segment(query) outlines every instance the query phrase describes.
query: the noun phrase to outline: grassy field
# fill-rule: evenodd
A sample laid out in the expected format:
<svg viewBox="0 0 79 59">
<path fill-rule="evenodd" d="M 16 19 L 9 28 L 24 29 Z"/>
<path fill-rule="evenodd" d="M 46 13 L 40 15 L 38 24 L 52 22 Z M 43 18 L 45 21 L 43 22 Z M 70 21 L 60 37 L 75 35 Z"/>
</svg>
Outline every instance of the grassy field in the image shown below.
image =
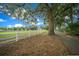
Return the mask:
<svg viewBox="0 0 79 59">
<path fill-rule="evenodd" d="M 42 31 L 47 32 L 47 30 L 27 30 L 29 31 L 25 30 L 27 31 L 19 31 L 17 32 L 24 33 L 30 33 L 38 31 Z M 0 34 L 16 34 L 17 31 L 11 31 L 9 32 L 0 32 Z"/>
<path fill-rule="evenodd" d="M 0 38 L 7 38 L 11 36 L 16 36 L 16 31 L 11 31 L 13 32 L 0 32 Z M 24 35 L 35 31 L 30 31 L 32 30 L 28 31 L 18 31 L 18 34 Z"/>
<path fill-rule="evenodd" d="M 0 38 L 7 38 L 11 36 L 15 36 L 17 34 L 14 32 L 0 32 Z"/>
</svg>

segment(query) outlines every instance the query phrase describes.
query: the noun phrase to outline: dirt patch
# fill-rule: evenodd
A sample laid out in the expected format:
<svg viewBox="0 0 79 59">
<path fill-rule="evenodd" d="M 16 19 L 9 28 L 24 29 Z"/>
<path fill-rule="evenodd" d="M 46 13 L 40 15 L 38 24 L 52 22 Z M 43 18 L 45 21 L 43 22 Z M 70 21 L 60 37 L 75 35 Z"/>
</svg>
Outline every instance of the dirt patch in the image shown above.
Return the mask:
<svg viewBox="0 0 79 59">
<path fill-rule="evenodd" d="M 19 56 L 23 55 L 26 56 L 30 55 L 31 56 L 38 56 L 36 55 L 40 56 L 43 56 L 48 55 L 46 56 L 60 55 L 69 55 L 70 52 L 69 51 L 65 46 L 66 45 L 62 45 L 64 44 L 58 39 L 61 39 L 56 36 L 49 36 L 46 34 L 41 34 L 39 35 L 38 35 L 24 39 L 25 40 L 21 40 L 17 42 L 11 44 L 5 45 L 7 46 L 0 47 L 0 55 L 11 55 L 15 56 L 15 55 Z"/>
</svg>

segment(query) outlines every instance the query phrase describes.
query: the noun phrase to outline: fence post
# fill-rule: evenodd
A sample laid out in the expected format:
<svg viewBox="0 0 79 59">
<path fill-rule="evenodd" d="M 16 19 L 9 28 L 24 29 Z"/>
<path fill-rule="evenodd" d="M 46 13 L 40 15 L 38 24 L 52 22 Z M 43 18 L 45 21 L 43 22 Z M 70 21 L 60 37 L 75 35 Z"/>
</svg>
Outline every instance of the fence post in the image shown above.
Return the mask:
<svg viewBox="0 0 79 59">
<path fill-rule="evenodd" d="M 20 32 L 16 31 L 16 41 L 18 41 L 19 37 L 19 33 Z"/>
</svg>

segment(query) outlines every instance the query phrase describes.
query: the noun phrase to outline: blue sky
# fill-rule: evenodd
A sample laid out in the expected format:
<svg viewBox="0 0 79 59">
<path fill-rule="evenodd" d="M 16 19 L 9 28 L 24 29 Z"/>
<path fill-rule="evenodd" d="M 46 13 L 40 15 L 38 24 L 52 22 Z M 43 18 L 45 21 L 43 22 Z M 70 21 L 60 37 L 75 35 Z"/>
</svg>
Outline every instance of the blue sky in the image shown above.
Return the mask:
<svg viewBox="0 0 79 59">
<path fill-rule="evenodd" d="M 24 24 L 24 21 L 19 19 L 13 19 L 13 18 L 9 16 L 4 14 L 5 13 L 0 12 L 0 27 L 2 27 L 13 26 L 13 27 L 18 24 L 22 24 L 23 25 L 28 26 L 28 24 Z M 37 16 L 37 24 L 35 25 L 40 26 L 44 25 L 44 20 L 43 22 L 42 18 L 38 18 Z M 33 10 L 39 5 L 35 3 L 31 3 L 33 4 L 31 6 Z M 5 5 L 4 3 L 3 5 Z"/>
<path fill-rule="evenodd" d="M 19 25 L 20 24 L 24 26 L 31 26 L 29 24 L 25 24 L 23 20 L 17 19 L 13 19 L 13 18 L 9 16 L 4 14 L 5 13 L 0 12 L 0 27 L 5 27 L 12 26 L 13 27 L 18 24 Z M 39 26 L 43 26 L 44 24 L 44 20 L 41 20 L 43 19 L 38 17 L 37 20 L 37 24 L 35 25 Z"/>
<path fill-rule="evenodd" d="M 9 25 L 15 26 L 16 24 L 20 24 L 25 25 L 24 22 L 24 21 L 16 19 L 14 19 L 11 17 L 9 17 L 9 16 L 2 13 L 0 13 L 0 27 L 7 27 Z"/>
<path fill-rule="evenodd" d="M 32 9 L 34 9 L 39 5 L 37 3 L 32 3 Z"/>
</svg>

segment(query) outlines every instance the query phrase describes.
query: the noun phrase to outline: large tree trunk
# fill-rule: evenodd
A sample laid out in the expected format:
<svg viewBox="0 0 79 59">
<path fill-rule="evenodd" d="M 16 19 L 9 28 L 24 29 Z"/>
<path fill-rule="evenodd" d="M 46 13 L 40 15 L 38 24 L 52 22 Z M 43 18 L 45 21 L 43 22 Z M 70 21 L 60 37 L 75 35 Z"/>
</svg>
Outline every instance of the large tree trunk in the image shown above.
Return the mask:
<svg viewBox="0 0 79 59">
<path fill-rule="evenodd" d="M 51 35 L 55 35 L 54 28 L 54 18 L 52 12 L 52 10 L 50 8 L 48 11 L 48 18 L 49 24 L 48 28 L 49 26 L 48 34 Z"/>
<path fill-rule="evenodd" d="M 48 32 L 49 30 L 48 34 L 51 35 L 55 35 L 54 28 L 54 21 L 50 19 L 49 20 L 49 28 Z"/>
</svg>

